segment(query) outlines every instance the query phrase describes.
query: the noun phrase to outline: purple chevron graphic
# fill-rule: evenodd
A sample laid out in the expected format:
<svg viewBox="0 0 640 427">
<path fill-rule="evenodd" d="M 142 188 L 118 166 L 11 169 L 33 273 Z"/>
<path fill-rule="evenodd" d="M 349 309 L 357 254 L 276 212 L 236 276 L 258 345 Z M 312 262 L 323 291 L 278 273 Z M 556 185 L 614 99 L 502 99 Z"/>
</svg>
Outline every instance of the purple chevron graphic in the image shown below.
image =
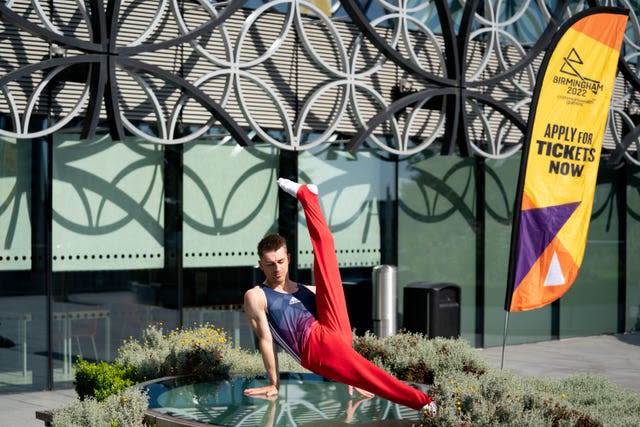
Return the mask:
<svg viewBox="0 0 640 427">
<path fill-rule="evenodd" d="M 529 209 L 521 212 L 519 231 L 519 238 L 517 251 L 516 278 L 514 286 L 514 292 L 528 272 L 575 210 L 581 202 L 575 202 L 566 204 L 540 208 Z"/>
</svg>

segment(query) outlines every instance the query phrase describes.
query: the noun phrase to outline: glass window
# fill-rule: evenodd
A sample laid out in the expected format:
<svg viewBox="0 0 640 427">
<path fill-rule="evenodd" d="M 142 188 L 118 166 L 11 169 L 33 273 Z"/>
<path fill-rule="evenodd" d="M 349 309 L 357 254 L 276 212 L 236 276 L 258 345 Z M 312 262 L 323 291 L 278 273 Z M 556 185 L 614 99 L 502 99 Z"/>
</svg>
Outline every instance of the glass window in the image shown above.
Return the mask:
<svg viewBox="0 0 640 427">
<path fill-rule="evenodd" d="M 484 345 L 488 347 L 502 345 L 504 331 L 505 313 L 504 309 L 510 252 L 514 204 L 521 160 L 520 154 L 503 160 L 485 160 L 485 245 L 485 314 Z M 547 340 L 551 338 L 551 305 L 539 309 L 525 312 L 511 312 L 508 321 L 508 344 L 514 344 Z"/>
<path fill-rule="evenodd" d="M 42 215 L 41 206 L 34 202 L 40 198 L 32 195 L 32 142 L 0 138 L 0 319 L 0 393 L 43 389 L 47 387 L 47 367 L 45 287 L 41 271 L 36 271 L 32 259 L 32 237 L 31 214 Z"/>
<path fill-rule="evenodd" d="M 31 229 L 28 206 L 30 202 L 31 190 L 31 143 L 27 141 L 18 141 L 14 139 L 0 138 L 0 234 L 2 241 L 0 245 L 0 271 L 17 270 L 29 270 L 31 266 Z"/>
<path fill-rule="evenodd" d="M 257 262 L 256 243 L 265 235 L 276 230 L 277 187 L 276 183 L 278 160 L 277 150 L 272 146 L 240 147 L 234 144 L 214 145 L 210 143 L 199 142 L 185 144 L 183 180 L 184 205 L 183 229 L 184 267 L 214 267 L 255 266 Z"/>
<path fill-rule="evenodd" d="M 584 257 L 579 274 L 574 284 L 560 300 L 560 334 L 562 338 L 566 337 L 596 335 L 604 333 L 613 333 L 617 331 L 618 307 L 618 245 L 619 239 L 616 188 L 617 183 L 615 171 L 607 167 L 605 161 L 601 161 Z"/>
<path fill-rule="evenodd" d="M 53 216 L 52 233 L 53 271 L 74 271 L 145 268 L 162 268 L 164 264 L 163 233 L 164 222 L 163 175 L 163 149 L 161 145 L 142 142 L 134 139 L 120 142 L 111 141 L 108 136 L 80 141 L 77 135 L 57 134 L 54 138 L 53 169 Z"/>
<path fill-rule="evenodd" d="M 461 288 L 461 334 L 472 343 L 475 335 L 476 243 L 475 223 L 476 219 L 475 203 L 476 191 L 474 159 L 425 153 L 401 161 L 399 165 L 398 260 L 399 310 L 403 309 L 402 287 L 414 282 L 441 283 L 453 283 Z"/>
<path fill-rule="evenodd" d="M 299 157 L 299 182 L 317 184 L 320 190 L 320 202 L 333 235 L 340 267 L 372 267 L 381 263 L 381 222 L 385 220 L 385 212 L 381 212 L 386 203 L 395 198 L 395 169 L 393 163 L 384 161 L 377 155 L 376 150 L 360 150 L 356 153 L 347 153 L 342 147 L 329 146 L 302 153 Z M 313 257 L 311 244 L 301 208 L 298 229 L 298 266 L 303 269 L 312 268 Z"/>
<path fill-rule="evenodd" d="M 640 265 L 637 261 L 640 257 L 640 168 L 629 166 L 627 176 L 627 189 L 626 234 L 626 298 L 626 331 L 634 330 L 640 331 Z"/>
<path fill-rule="evenodd" d="M 117 346 L 130 337 L 139 338 L 147 324 L 160 322 L 170 329 L 178 325 L 178 284 L 176 272 L 163 270 L 165 249 L 164 210 L 165 203 L 164 172 L 177 165 L 166 164 L 164 147 L 132 138 L 125 141 L 113 141 L 107 136 L 89 140 L 80 140 L 78 135 L 60 133 L 53 137 L 53 195 L 52 236 L 53 296 L 52 307 L 53 379 L 57 385 L 68 386 L 73 379 L 72 365 L 78 355 L 87 360 L 113 360 Z"/>
<path fill-rule="evenodd" d="M 183 325 L 188 326 L 210 323 L 225 330 L 229 339 L 234 345 L 254 349 L 253 333 L 242 310 L 243 294 L 251 286 L 261 280 L 261 276 L 255 267 L 258 259 L 256 245 L 262 236 L 277 231 L 277 186 L 278 150 L 269 144 L 241 148 L 234 143 L 214 145 L 210 140 L 185 144 L 183 158 L 183 246 L 184 288 Z"/>
</svg>

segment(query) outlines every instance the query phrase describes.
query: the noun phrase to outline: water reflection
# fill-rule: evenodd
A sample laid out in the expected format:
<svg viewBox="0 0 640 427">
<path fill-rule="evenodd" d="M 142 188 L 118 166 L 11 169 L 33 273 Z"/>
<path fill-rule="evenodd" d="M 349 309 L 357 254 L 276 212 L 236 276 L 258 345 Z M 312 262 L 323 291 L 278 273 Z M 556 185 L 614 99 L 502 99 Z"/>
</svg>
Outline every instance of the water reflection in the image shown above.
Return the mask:
<svg viewBox="0 0 640 427">
<path fill-rule="evenodd" d="M 417 419 L 417 411 L 401 406 L 378 397 L 367 399 L 354 393 L 353 397 L 349 396 L 346 385 L 325 380 L 313 374 L 289 374 L 281 374 L 281 386 L 279 396 L 267 399 L 244 396 L 243 390 L 249 387 L 258 387 L 267 384 L 266 380 L 250 380 L 242 379 L 199 382 L 195 379 L 172 379 L 146 386 L 149 396 L 149 408 L 157 412 L 193 422 L 222 426 L 263 426 L 267 427 L 294 426 L 333 426 L 353 424 L 364 425 L 411 426 Z"/>
</svg>

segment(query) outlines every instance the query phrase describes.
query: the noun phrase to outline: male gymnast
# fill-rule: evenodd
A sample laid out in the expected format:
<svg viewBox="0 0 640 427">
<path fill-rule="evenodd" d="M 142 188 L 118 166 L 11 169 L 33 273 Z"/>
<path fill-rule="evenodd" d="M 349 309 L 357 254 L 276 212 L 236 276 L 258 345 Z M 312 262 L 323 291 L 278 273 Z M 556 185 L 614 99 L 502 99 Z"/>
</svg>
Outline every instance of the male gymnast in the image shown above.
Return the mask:
<svg viewBox="0 0 640 427">
<path fill-rule="evenodd" d="M 437 406 L 430 396 L 387 373 L 354 350 L 352 346 L 352 334 L 333 239 L 318 202 L 318 189 L 314 184 L 303 185 L 280 177 L 278 181 L 280 188 L 298 199 L 303 208 L 314 252 L 314 274 L 315 286 L 306 286 L 289 279 L 288 270 L 290 258 L 284 238 L 276 234 L 265 236 L 258 245 L 259 265 L 265 276 L 264 282 L 247 291 L 244 298 L 244 309 L 250 323 L 255 332 L 269 382 L 269 386 L 245 389 L 244 394 L 248 396 L 277 396 L 279 387 L 279 377 L 277 365 L 276 343 L 308 370 L 331 380 L 347 384 L 351 395 L 354 386 L 362 395 L 369 397 L 376 395 L 399 404 L 419 410 L 426 416 L 437 414 Z"/>
</svg>

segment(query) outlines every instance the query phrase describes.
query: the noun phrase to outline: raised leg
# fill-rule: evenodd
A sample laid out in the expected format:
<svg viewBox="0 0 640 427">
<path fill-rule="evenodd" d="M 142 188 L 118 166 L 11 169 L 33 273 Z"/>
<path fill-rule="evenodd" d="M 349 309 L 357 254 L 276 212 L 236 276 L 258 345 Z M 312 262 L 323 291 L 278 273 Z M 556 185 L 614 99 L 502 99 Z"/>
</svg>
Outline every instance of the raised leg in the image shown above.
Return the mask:
<svg viewBox="0 0 640 427">
<path fill-rule="evenodd" d="M 313 185 L 302 185 L 281 178 L 277 182 L 283 190 L 297 197 L 303 207 L 314 252 L 314 284 L 316 288 L 317 319 L 320 324 L 338 334 L 344 339 L 351 343 L 352 335 L 336 254 L 333 238 L 320 207 L 318 199 L 317 188 Z"/>
</svg>

